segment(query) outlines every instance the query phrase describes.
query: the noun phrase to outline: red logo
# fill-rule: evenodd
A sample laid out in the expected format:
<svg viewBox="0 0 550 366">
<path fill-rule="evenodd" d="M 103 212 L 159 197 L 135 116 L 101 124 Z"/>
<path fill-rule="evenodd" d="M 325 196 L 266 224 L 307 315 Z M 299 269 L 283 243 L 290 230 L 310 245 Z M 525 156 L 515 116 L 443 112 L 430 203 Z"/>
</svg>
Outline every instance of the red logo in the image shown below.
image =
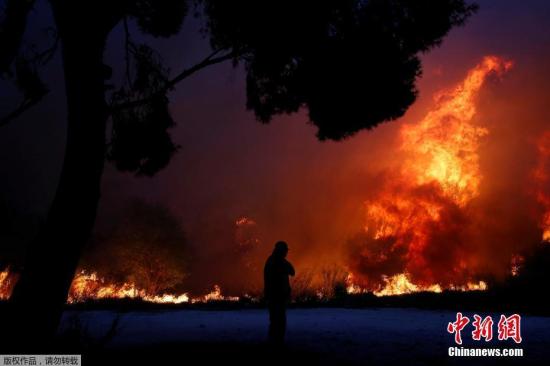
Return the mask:
<svg viewBox="0 0 550 366">
<path fill-rule="evenodd" d="M 469 322 L 470 321 L 468 317 L 464 317 L 463 318 L 462 313 L 458 312 L 456 316 L 456 321 L 452 323 L 449 323 L 447 327 L 447 331 L 452 334 L 453 332 L 455 335 L 455 342 L 458 344 L 462 344 L 461 332 L 462 330 Z"/>
<path fill-rule="evenodd" d="M 506 340 L 510 338 L 514 340 L 517 344 L 522 342 L 521 333 L 521 316 L 517 314 L 514 314 L 509 317 L 505 317 L 504 315 L 501 315 L 500 320 L 498 324 L 498 340 Z"/>
<path fill-rule="evenodd" d="M 522 343 L 521 330 L 521 316 L 518 314 L 514 314 L 508 317 L 501 315 L 498 324 L 498 340 L 504 340 L 511 339 L 517 343 Z M 487 316 L 483 319 L 480 315 L 474 314 L 472 325 L 475 329 L 471 332 L 473 341 L 479 341 L 483 338 L 487 342 L 491 341 L 493 337 L 493 325 L 494 323 L 491 316 Z M 447 326 L 447 332 L 454 335 L 455 344 L 462 344 L 462 339 L 461 332 L 470 322 L 469 318 L 460 312 L 456 313 L 456 320 L 453 322 L 449 322 Z"/>
<path fill-rule="evenodd" d="M 493 321 L 491 316 L 487 316 L 482 320 L 481 316 L 474 314 L 474 320 L 472 324 L 475 328 L 472 334 L 472 338 L 477 341 L 483 338 L 488 342 L 492 339 L 493 335 Z"/>
</svg>

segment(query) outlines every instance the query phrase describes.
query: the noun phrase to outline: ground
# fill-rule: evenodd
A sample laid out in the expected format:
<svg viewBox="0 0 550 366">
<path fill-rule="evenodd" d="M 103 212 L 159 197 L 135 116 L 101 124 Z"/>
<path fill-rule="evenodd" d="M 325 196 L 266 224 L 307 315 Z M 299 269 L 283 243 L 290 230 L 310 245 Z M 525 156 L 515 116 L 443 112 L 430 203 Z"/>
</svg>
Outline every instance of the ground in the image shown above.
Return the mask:
<svg viewBox="0 0 550 366">
<path fill-rule="evenodd" d="M 393 308 L 367 309 L 319 308 L 315 309 L 291 309 L 288 313 L 287 348 L 283 355 L 278 351 L 274 353 L 282 358 L 277 359 L 269 355 L 271 351 L 265 344 L 267 321 L 267 311 L 260 309 L 232 310 L 177 310 L 119 313 L 119 326 L 113 338 L 103 347 L 102 358 L 107 354 L 139 353 L 145 351 L 148 355 L 141 359 L 161 357 L 162 353 L 169 354 L 168 359 L 200 358 L 204 360 L 218 361 L 236 357 L 239 364 L 263 364 L 259 358 L 279 364 L 347 364 L 384 365 L 401 364 L 406 365 L 447 364 L 451 365 L 492 364 L 550 364 L 550 317 L 523 316 L 521 325 L 522 343 L 518 345 L 512 341 L 472 342 L 471 336 L 472 327 L 468 326 L 463 332 L 464 347 L 524 348 L 524 358 L 454 358 L 447 355 L 448 347 L 454 345 L 453 336 L 446 331 L 447 323 L 455 320 L 456 312 Z M 61 332 L 66 331 L 79 318 L 80 332 L 93 339 L 101 339 L 108 331 L 117 313 L 110 311 L 72 311 L 65 312 Z M 479 314 L 493 316 L 495 323 L 495 336 L 499 314 Z M 472 313 L 464 312 L 471 317 Z"/>
</svg>

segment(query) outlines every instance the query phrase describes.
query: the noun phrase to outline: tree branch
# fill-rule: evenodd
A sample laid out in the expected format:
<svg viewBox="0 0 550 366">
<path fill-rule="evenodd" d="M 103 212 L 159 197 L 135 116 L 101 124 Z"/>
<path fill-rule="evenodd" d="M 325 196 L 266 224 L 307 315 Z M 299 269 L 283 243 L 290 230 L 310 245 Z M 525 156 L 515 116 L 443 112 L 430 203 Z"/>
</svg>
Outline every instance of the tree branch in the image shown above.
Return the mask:
<svg viewBox="0 0 550 366">
<path fill-rule="evenodd" d="M 144 98 L 114 105 L 110 107 L 110 113 L 126 109 L 136 107 L 142 105 L 163 94 L 174 87 L 175 85 L 196 72 L 211 65 L 221 63 L 234 57 L 238 54 L 233 51 L 221 56 L 215 57 L 218 54 L 223 50 L 219 49 L 213 52 L 200 62 L 189 68 L 184 70 L 174 78 L 170 80 L 161 88 L 150 95 Z"/>
<path fill-rule="evenodd" d="M 50 47 L 41 52 L 35 54 L 32 58 L 28 60 L 31 63 L 36 64 L 40 66 L 44 66 L 52 59 L 56 52 L 58 48 L 60 38 L 56 31 L 53 35 L 54 38 L 53 43 Z"/>
<path fill-rule="evenodd" d="M 129 85 L 131 84 L 131 80 L 130 59 L 130 50 L 131 44 L 130 33 L 128 24 L 126 16 L 125 18 L 124 16 L 123 21 L 125 36 L 125 55 L 126 71 L 126 75 L 127 81 Z"/>
<path fill-rule="evenodd" d="M 46 88 L 43 88 L 38 93 L 34 93 L 32 97 L 27 97 L 12 111 L 0 119 L 0 128 L 6 125 L 10 122 L 41 101 L 48 92 Z M 59 44 L 59 38 L 56 32 L 54 35 L 54 41 L 52 46 L 41 52 L 37 53 L 30 59 L 24 61 L 36 65 L 42 66 L 46 65 L 54 56 Z"/>
<path fill-rule="evenodd" d="M 115 105 L 110 107 L 110 113 L 143 105 L 158 96 L 173 88 L 177 84 L 194 73 L 211 65 L 221 63 L 234 57 L 239 53 L 235 52 L 230 52 L 222 56 L 214 57 L 224 50 L 218 49 L 213 52 L 200 62 L 189 68 L 184 70 L 175 77 L 167 82 L 163 87 L 147 97 L 140 99 Z M 18 107 L 8 114 L 0 119 L 0 127 L 4 126 L 40 102 L 47 93 L 39 97 L 23 101 Z"/>
<path fill-rule="evenodd" d="M 18 107 L 8 114 L 0 119 L 0 128 L 6 125 L 10 122 L 18 117 L 26 111 L 33 107 L 35 105 L 39 103 L 47 93 L 45 93 L 39 97 L 31 99 L 27 99 L 22 102 Z"/>
<path fill-rule="evenodd" d="M 2 45 L 0 48 L 0 73 L 5 73 L 9 71 L 9 68 L 16 56 L 22 41 L 26 26 L 28 14 L 34 6 L 35 0 L 8 0 L 5 5 L 3 19 L 0 25 L 0 44 Z"/>
</svg>

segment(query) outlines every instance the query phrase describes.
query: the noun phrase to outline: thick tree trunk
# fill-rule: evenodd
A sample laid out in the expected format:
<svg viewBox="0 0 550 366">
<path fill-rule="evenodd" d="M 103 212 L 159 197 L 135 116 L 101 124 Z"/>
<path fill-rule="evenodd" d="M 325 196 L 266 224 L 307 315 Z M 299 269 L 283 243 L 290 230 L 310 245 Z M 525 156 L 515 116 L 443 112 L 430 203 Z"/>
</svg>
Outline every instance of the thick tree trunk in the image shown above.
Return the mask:
<svg viewBox="0 0 550 366">
<path fill-rule="evenodd" d="M 64 8 L 62 13 L 54 7 L 54 13 L 61 41 L 67 100 L 68 119 L 65 157 L 57 190 L 44 227 L 38 237 L 30 246 L 23 271 L 10 300 L 9 318 L 10 328 L 2 327 L 2 333 L 11 328 L 10 336 L 11 351 L 39 352 L 49 351 L 66 301 L 69 288 L 77 266 L 82 248 L 88 240 L 94 224 L 100 192 L 100 184 L 104 163 L 105 133 L 107 116 L 104 95 L 104 71 L 102 59 L 107 32 L 97 32 L 98 26 L 81 11 L 73 15 Z"/>
</svg>

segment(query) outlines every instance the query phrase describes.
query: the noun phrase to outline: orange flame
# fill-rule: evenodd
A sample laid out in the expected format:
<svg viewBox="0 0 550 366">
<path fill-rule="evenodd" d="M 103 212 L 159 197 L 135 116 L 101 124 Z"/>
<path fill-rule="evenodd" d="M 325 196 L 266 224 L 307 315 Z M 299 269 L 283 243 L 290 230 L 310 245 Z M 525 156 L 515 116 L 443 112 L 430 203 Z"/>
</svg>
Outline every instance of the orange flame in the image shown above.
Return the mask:
<svg viewBox="0 0 550 366">
<path fill-rule="evenodd" d="M 385 279 L 385 285 L 381 290 L 372 292 L 377 296 L 382 296 L 397 295 L 416 292 L 430 292 L 441 293 L 443 289 L 439 284 L 434 284 L 425 286 L 412 283 L 406 274 L 402 273 Z M 461 286 L 449 286 L 449 290 L 460 291 L 481 291 L 487 289 L 487 285 L 484 281 L 480 281 L 477 283 L 469 282 Z"/>
<path fill-rule="evenodd" d="M 550 176 L 548 173 L 548 169 L 550 166 L 550 131 L 546 131 L 539 139 L 537 143 L 538 155 L 538 159 L 537 164 L 532 173 L 532 176 L 535 183 L 535 193 L 537 201 L 543 210 L 542 217 L 539 223 L 539 225 L 542 231 L 542 240 L 550 243 L 550 193 L 547 188 L 550 183 Z"/>
<path fill-rule="evenodd" d="M 12 272 L 10 271 L 9 267 L 4 270 L 0 272 L 0 300 L 8 300 L 11 295 L 14 286 L 17 280 L 17 276 Z"/>
<path fill-rule="evenodd" d="M 240 297 L 227 296 L 223 296 L 221 290 L 220 286 L 216 285 L 214 285 L 213 291 L 201 297 L 194 298 L 190 301 L 193 303 L 201 302 L 220 301 L 239 301 Z"/>
<path fill-rule="evenodd" d="M 384 252 L 377 255 L 372 253 L 368 244 L 363 247 L 360 254 L 369 264 L 385 262 L 396 253 L 403 253 L 403 273 L 380 276 L 383 283 L 376 283 L 358 271 L 359 282 L 366 283 L 377 295 L 385 295 L 421 291 L 441 292 L 442 288 L 428 266 L 425 252 L 432 243 L 431 234 L 434 228 L 447 224 L 448 218 L 454 212 L 463 212 L 470 202 L 478 196 L 482 177 L 480 172 L 478 149 L 482 138 L 488 134 L 488 130 L 472 123 L 476 112 L 476 97 L 487 77 L 492 74 L 500 75 L 512 68 L 512 63 L 494 56 L 488 56 L 469 72 L 464 80 L 452 89 L 441 92 L 436 96 L 434 108 L 418 123 L 402 125 L 400 151 L 406 158 L 376 198 L 366 202 L 366 224 L 365 229 L 376 243 L 390 243 Z M 466 283 L 456 289 L 485 289 L 485 284 Z M 458 262 L 450 272 L 464 272 L 466 264 Z M 456 276 L 461 282 L 464 276 Z M 454 287 L 448 282 L 445 287 Z"/>
<path fill-rule="evenodd" d="M 134 298 L 138 298 L 148 302 L 159 303 L 182 303 L 189 302 L 189 296 L 185 293 L 177 295 L 173 294 L 151 295 L 146 293 L 143 289 L 139 289 L 134 283 L 124 283 L 120 284 L 110 283 L 98 276 L 96 272 L 88 272 L 83 270 L 75 276 L 71 285 L 67 302 L 72 303 L 83 302 L 87 300 Z"/>
<path fill-rule="evenodd" d="M 95 272 L 91 272 L 84 270 L 80 270 L 75 276 L 71 284 L 67 301 L 68 304 L 80 303 L 90 300 L 113 299 L 122 299 L 126 298 L 135 299 L 139 299 L 147 302 L 158 303 L 170 303 L 174 304 L 187 303 L 203 303 L 213 301 L 239 301 L 241 297 L 233 296 L 223 296 L 220 286 L 214 285 L 214 290 L 203 296 L 190 298 L 187 293 L 175 294 L 148 294 L 145 290 L 138 288 L 135 284 L 126 282 L 119 284 L 107 281 Z M 8 300 L 10 297 L 17 278 L 16 274 L 7 269 L 0 273 L 0 300 Z"/>
<path fill-rule="evenodd" d="M 148 294 L 143 289 L 139 289 L 135 284 L 129 283 L 116 284 L 107 282 L 102 278 L 98 276 L 95 272 L 89 273 L 85 271 L 80 271 L 75 277 L 72 283 L 67 303 L 73 303 L 82 302 L 92 299 L 108 299 L 135 298 L 154 303 L 172 303 L 176 304 L 183 303 L 200 303 L 214 301 L 239 301 L 240 297 L 228 296 L 223 296 L 220 286 L 214 285 L 213 291 L 203 296 L 190 298 L 187 293 L 177 294 L 166 294 L 154 295 Z"/>
</svg>

